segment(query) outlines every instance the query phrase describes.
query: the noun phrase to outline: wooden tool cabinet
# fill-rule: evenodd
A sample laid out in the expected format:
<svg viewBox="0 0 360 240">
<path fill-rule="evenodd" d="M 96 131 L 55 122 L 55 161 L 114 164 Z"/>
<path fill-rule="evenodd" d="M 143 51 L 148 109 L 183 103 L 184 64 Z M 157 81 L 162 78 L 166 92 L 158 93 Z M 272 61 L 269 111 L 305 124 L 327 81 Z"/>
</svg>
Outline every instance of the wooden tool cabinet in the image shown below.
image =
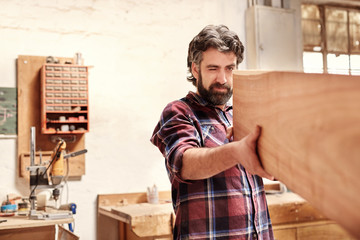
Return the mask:
<svg viewBox="0 0 360 240">
<path fill-rule="evenodd" d="M 53 134 L 57 133 L 64 134 L 76 134 L 88 132 L 89 128 L 88 105 L 88 67 L 86 66 L 70 65 L 46 64 L 42 66 L 41 81 L 41 132 L 44 134 Z"/>
<path fill-rule="evenodd" d="M 81 65 L 77 65 L 65 64 L 65 62 L 76 62 L 71 58 L 66 58 L 58 57 L 59 64 L 48 64 L 46 56 L 31 56 L 19 55 L 17 61 L 17 83 L 18 117 L 17 130 L 18 134 L 17 143 L 17 154 L 19 162 L 19 176 L 28 179 L 30 173 L 26 169 L 30 164 L 30 127 L 35 126 L 36 130 L 36 156 L 35 163 L 39 164 L 40 154 L 43 158 L 43 161 L 48 161 L 56 144 L 56 139 L 60 137 L 67 140 L 67 152 L 73 152 L 81 150 L 85 148 L 85 133 L 89 131 L 89 120 L 88 71 L 90 67 Z M 72 158 L 69 162 L 69 177 L 72 179 L 78 179 L 85 174 L 85 155 L 83 154 Z M 75 126 L 75 131 L 62 131 L 62 125 L 68 125 L 70 130 L 70 125 Z"/>
</svg>

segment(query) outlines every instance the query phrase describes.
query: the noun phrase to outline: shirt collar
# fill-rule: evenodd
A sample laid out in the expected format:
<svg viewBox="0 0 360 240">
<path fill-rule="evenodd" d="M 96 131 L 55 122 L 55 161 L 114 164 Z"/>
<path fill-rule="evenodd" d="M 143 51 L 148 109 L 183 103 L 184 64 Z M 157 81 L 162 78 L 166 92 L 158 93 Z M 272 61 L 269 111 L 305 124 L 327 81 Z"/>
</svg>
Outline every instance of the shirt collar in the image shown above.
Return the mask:
<svg viewBox="0 0 360 240">
<path fill-rule="evenodd" d="M 218 108 L 212 104 L 208 102 L 199 95 L 194 92 L 190 91 L 189 90 L 188 96 L 190 99 L 194 101 L 203 106 L 209 107 L 213 107 Z M 228 111 L 232 109 L 232 104 L 228 102 L 225 105 L 224 112 Z"/>
</svg>

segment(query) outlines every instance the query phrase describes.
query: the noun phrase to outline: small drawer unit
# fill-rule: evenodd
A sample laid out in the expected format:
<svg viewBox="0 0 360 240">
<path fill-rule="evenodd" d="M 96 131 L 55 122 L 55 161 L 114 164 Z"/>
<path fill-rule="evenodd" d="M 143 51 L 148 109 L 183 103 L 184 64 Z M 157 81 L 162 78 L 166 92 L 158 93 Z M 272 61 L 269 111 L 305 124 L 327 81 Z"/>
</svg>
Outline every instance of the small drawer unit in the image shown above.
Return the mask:
<svg viewBox="0 0 360 240">
<path fill-rule="evenodd" d="M 88 86 L 88 66 L 76 65 L 45 64 L 42 68 L 41 73 L 41 130 L 42 134 L 81 134 L 89 131 L 89 109 Z"/>
</svg>

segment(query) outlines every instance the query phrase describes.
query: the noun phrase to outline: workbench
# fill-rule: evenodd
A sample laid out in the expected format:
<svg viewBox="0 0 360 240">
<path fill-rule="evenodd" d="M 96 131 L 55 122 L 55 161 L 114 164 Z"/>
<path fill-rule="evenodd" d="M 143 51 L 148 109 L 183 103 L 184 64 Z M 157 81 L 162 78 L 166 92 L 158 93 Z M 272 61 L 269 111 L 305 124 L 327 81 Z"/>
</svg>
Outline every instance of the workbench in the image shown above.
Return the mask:
<svg viewBox="0 0 360 240">
<path fill-rule="evenodd" d="M 140 239 L 144 240 L 159 239 L 172 239 L 172 232 L 174 220 L 174 215 L 171 200 L 170 192 L 159 192 L 159 204 L 153 204 L 147 203 L 147 197 L 146 193 L 110 194 L 106 194 L 98 195 L 97 232 L 97 239 L 111 240 Z"/>
<path fill-rule="evenodd" d="M 160 204 L 148 204 L 146 198 L 146 193 L 110 194 L 104 194 L 98 195 L 97 236 L 98 240 L 140 239 L 144 240 L 159 239 L 172 239 L 172 227 L 174 223 L 174 217 L 170 201 L 171 197 L 171 192 L 159 192 Z M 276 194 L 267 194 L 267 200 L 275 237 L 278 240 L 313 240 L 325 239 L 329 240 L 334 239 L 354 239 L 344 229 L 334 222 L 328 219 L 297 194 L 290 192 Z"/>
<path fill-rule="evenodd" d="M 34 239 L 39 240 L 48 240 L 55 239 L 56 229 L 56 225 L 72 223 L 75 220 L 72 218 L 61 219 L 47 220 L 31 220 L 25 216 L 13 216 L 9 217 L 0 217 L 0 220 L 8 220 L 5 222 L 0 223 L 0 239 L 5 240 L 21 240 L 25 239 L 30 240 Z"/>
<path fill-rule="evenodd" d="M 268 194 L 266 195 L 270 217 L 272 222 L 275 239 L 280 240 L 345 240 L 356 239 L 349 234 L 349 233 L 336 223 L 326 217 L 316 209 L 308 202 L 298 195 L 292 192 L 287 192 L 279 194 Z"/>
</svg>

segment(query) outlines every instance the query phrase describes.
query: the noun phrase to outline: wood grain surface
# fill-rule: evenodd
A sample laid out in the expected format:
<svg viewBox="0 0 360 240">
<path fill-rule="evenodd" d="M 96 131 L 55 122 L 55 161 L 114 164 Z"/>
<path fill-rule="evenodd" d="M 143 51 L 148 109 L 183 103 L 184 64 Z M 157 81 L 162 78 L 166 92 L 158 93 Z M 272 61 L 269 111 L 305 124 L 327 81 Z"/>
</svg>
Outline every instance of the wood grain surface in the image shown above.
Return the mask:
<svg viewBox="0 0 360 240">
<path fill-rule="evenodd" d="M 161 204 L 140 203 L 131 205 L 115 207 L 111 208 L 111 212 L 120 216 L 126 219 L 130 222 L 132 231 L 140 237 L 145 237 L 163 235 L 167 235 L 172 234 L 172 227 L 173 209 L 171 203 Z"/>
<path fill-rule="evenodd" d="M 299 194 L 327 217 L 336 221 L 357 238 L 360 238 L 360 186 L 359 182 L 360 166 L 360 76 L 353 76 L 322 74 L 308 74 L 296 72 L 267 72 L 235 71 L 234 76 L 234 136 L 237 140 L 242 138 L 255 129 L 255 125 L 261 125 L 262 131 L 258 144 L 258 151 L 264 168 L 293 191 Z"/>
</svg>

